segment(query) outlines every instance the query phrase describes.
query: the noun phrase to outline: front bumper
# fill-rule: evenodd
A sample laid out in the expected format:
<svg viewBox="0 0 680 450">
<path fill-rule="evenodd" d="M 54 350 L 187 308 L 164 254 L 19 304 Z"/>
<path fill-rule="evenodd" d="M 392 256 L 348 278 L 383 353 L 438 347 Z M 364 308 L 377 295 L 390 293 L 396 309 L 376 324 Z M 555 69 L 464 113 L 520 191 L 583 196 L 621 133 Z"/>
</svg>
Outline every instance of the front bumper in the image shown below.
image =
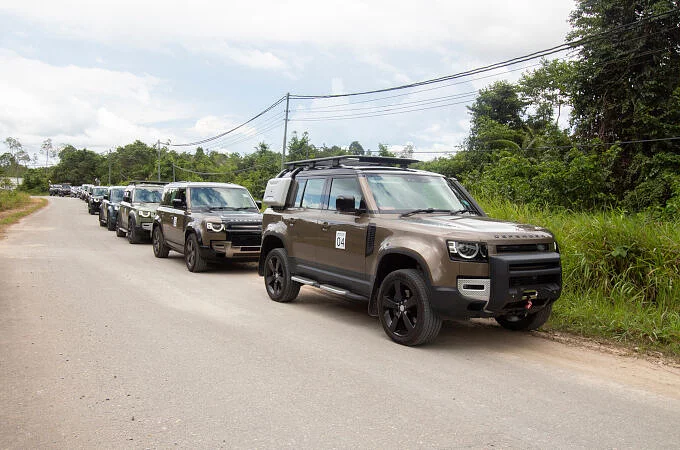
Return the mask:
<svg viewBox="0 0 680 450">
<path fill-rule="evenodd" d="M 489 257 L 490 277 L 475 279 L 460 277 L 457 286 L 432 286 L 430 302 L 434 310 L 443 318 L 489 317 L 509 314 L 515 312 L 537 311 L 558 299 L 561 293 L 562 283 L 560 254 L 552 253 L 499 255 Z"/>
</svg>

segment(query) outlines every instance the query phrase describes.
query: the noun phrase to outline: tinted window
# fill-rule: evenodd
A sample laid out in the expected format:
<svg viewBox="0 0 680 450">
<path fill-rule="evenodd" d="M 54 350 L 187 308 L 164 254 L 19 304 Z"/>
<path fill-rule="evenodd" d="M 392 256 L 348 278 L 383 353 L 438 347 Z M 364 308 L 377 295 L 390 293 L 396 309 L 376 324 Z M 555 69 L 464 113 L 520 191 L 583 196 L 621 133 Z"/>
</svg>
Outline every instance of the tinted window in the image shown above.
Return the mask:
<svg viewBox="0 0 680 450">
<path fill-rule="evenodd" d="M 325 179 L 309 179 L 306 184 L 302 200 L 302 207 L 307 208 L 317 209 L 321 208 L 322 197 Z"/>
<path fill-rule="evenodd" d="M 120 202 L 122 199 L 124 191 L 123 189 L 111 189 L 109 195 L 109 200 L 113 202 Z"/>
<path fill-rule="evenodd" d="M 355 208 L 359 209 L 362 198 L 361 190 L 357 178 L 333 178 L 332 181 L 328 209 L 332 210 L 336 210 L 336 199 L 340 196 L 345 197 L 349 197 L 353 196 L 355 200 Z"/>
<path fill-rule="evenodd" d="M 141 188 L 135 189 L 134 197 L 134 201 L 138 202 L 153 203 L 159 203 L 161 200 L 161 189 Z"/>
</svg>

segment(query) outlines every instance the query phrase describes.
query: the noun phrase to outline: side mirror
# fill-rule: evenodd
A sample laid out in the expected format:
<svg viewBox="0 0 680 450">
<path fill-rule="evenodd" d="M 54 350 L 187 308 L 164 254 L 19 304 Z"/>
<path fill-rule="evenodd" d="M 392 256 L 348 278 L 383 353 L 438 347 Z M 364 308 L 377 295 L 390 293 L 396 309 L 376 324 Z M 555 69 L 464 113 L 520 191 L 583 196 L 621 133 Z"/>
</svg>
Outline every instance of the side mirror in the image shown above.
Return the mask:
<svg viewBox="0 0 680 450">
<path fill-rule="evenodd" d="M 185 204 L 183 200 L 179 198 L 174 198 L 172 201 L 173 206 L 176 208 L 181 209 L 185 207 Z"/>
<path fill-rule="evenodd" d="M 104 194 L 103 197 L 104 198 L 102 199 L 109 200 L 109 196 L 108 194 Z"/>
<path fill-rule="evenodd" d="M 338 196 L 336 199 L 336 204 L 335 206 L 337 211 L 341 213 L 352 213 L 356 212 L 355 204 L 355 200 L 354 196 L 344 197 L 346 196 Z"/>
</svg>

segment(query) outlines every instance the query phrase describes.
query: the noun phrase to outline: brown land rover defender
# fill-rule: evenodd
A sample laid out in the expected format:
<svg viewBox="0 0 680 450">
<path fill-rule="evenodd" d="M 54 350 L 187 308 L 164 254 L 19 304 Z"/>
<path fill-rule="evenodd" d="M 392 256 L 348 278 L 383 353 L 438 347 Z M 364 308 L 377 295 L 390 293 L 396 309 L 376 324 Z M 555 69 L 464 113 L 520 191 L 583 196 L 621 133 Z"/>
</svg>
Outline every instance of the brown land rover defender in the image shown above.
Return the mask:
<svg viewBox="0 0 680 450">
<path fill-rule="evenodd" d="M 494 317 L 501 326 L 515 330 L 534 330 L 546 322 L 561 291 L 561 263 L 558 247 L 553 235 L 544 228 L 490 219 L 458 181 L 438 174 L 407 168 L 417 160 L 364 156 L 343 156 L 291 162 L 276 178 L 269 181 L 263 201 L 269 205 L 263 216 L 263 236 L 259 267 L 269 298 L 279 302 L 289 302 L 297 297 L 301 285 L 308 285 L 350 298 L 367 301 L 369 314 L 379 317 L 386 334 L 397 343 L 411 346 L 425 343 L 437 337 L 443 319 L 463 319 L 477 317 Z"/>
<path fill-rule="evenodd" d="M 209 262 L 242 261 L 257 261 L 260 251 L 262 220 L 258 205 L 246 188 L 235 184 L 207 182 L 174 182 L 165 186 L 160 205 L 156 210 L 152 228 L 152 240 L 154 256 L 165 259 L 171 249 L 183 254 L 187 268 L 192 272 L 200 272 L 205 270 Z"/>
</svg>

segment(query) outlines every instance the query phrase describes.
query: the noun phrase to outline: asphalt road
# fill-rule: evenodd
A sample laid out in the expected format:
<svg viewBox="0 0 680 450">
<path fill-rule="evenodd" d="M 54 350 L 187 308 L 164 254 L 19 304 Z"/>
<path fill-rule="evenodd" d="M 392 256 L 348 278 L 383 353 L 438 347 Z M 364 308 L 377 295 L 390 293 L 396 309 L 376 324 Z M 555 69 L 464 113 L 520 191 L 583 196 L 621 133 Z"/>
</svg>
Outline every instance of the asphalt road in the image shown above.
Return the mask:
<svg viewBox="0 0 680 450">
<path fill-rule="evenodd" d="M 253 265 L 224 266 L 201 274 L 190 274 L 176 252 L 168 260 L 156 260 L 149 244 L 133 245 L 100 227 L 79 199 L 51 198 L 49 207 L 13 226 L 0 242 L 0 448 L 433 448 L 677 448 L 680 444 L 680 371 L 648 362 L 567 345 L 533 335 L 508 332 L 485 322 L 446 323 L 436 343 L 416 349 L 396 345 L 385 336 L 377 320 L 367 317 L 364 307 L 306 287 L 297 302 L 281 305 L 269 300 Z"/>
</svg>

